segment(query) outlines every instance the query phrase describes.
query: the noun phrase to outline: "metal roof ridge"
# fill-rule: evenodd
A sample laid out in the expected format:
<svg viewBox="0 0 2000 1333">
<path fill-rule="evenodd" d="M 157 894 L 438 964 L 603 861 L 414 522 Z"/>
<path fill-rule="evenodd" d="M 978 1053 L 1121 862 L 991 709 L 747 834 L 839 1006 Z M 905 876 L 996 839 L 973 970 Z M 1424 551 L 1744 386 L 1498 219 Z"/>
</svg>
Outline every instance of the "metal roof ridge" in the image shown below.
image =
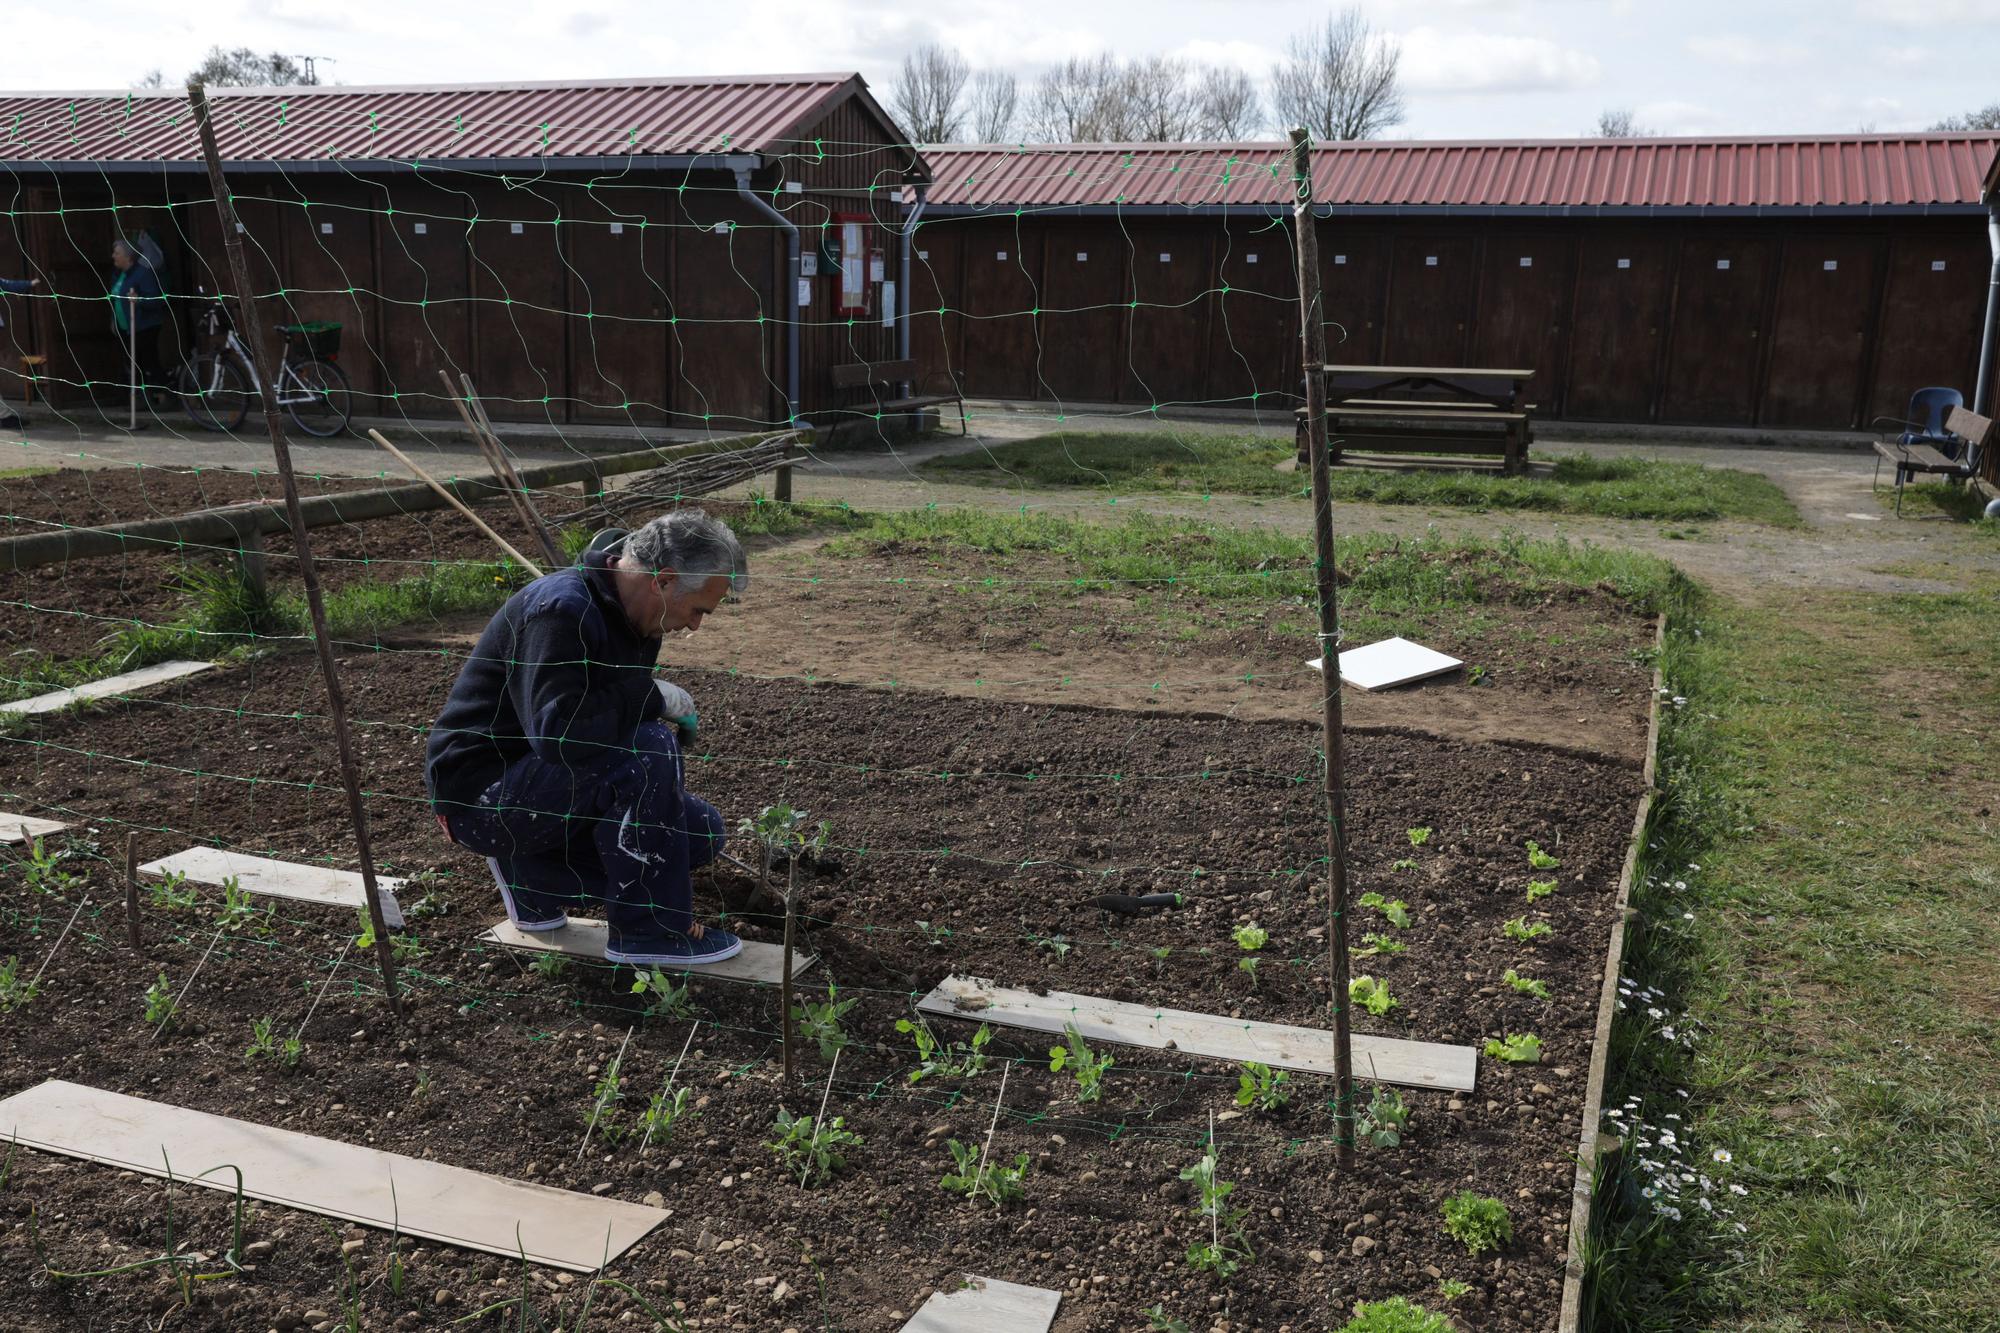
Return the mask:
<svg viewBox="0 0 2000 1333">
<path fill-rule="evenodd" d="M 211 86 L 206 90 L 210 98 L 283 95 L 491 92 L 579 89 L 693 87 L 712 85 L 796 85 L 837 84 L 860 77 L 858 71 L 779 74 L 695 76 L 634 76 L 587 79 L 523 80 L 496 82 L 394 84 L 346 84 Z M 185 101 L 185 88 L 177 86 L 154 89 L 0 89 L 0 100 L 84 98 L 171 98 Z"/>
</svg>

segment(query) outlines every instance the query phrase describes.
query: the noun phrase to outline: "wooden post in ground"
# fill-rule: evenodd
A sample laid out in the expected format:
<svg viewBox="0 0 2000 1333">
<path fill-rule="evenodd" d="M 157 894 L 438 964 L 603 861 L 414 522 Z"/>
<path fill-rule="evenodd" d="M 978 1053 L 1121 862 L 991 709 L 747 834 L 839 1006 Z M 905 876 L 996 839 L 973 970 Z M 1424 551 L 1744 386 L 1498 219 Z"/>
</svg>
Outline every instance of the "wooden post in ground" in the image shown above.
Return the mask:
<svg viewBox="0 0 2000 1333">
<path fill-rule="evenodd" d="M 258 373 L 261 403 L 282 484 L 310 617 L 356 840 L 365 899 L 389 1006 L 395 1017 L 402 1018 L 392 944 L 385 921 L 374 868 L 368 821 L 346 715 L 346 704 L 333 655 L 309 532 L 301 515 L 299 491 L 288 444 L 274 394 L 276 360 L 272 354 L 270 328 L 259 315 L 233 199 L 224 176 L 203 85 L 197 81 L 186 85 L 218 214 L 230 271 L 239 299 L 238 327 Z"/>
<path fill-rule="evenodd" d="M 1312 196 L 1310 135 L 1304 128 L 1291 130 L 1295 234 L 1307 399 L 1307 433 L 1313 504 L 1323 683 L 1324 800 L 1326 805 L 1329 915 L 1328 944 L 1336 1074 L 1335 1131 L 1337 1161 L 1343 1168 L 1352 1165 L 1355 1131 L 1347 934 L 1348 893 L 1345 850 L 1343 750 L 1337 594 L 1325 407 L 1325 334 Z"/>
<path fill-rule="evenodd" d="M 135 835 L 129 832 L 125 844 L 124 870 L 125 880 L 125 900 L 128 940 L 129 945 L 134 952 L 143 950 L 140 926 Z"/>
</svg>

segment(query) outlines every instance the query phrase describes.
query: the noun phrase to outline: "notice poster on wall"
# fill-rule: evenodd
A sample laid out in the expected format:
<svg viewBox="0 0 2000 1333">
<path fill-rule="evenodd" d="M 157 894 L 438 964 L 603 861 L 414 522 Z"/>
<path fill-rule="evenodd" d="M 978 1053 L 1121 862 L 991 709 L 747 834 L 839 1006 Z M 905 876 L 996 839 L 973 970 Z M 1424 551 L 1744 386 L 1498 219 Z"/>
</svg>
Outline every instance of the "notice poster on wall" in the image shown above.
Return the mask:
<svg viewBox="0 0 2000 1333">
<path fill-rule="evenodd" d="M 844 215 L 837 219 L 841 237 L 840 260 L 840 287 L 839 308 L 842 313 L 866 312 L 867 306 L 867 247 L 865 237 L 867 217 Z"/>
<path fill-rule="evenodd" d="M 897 305 L 897 284 L 893 281 L 884 281 L 882 288 L 882 317 L 881 321 L 884 326 L 892 326 L 896 323 Z"/>
</svg>

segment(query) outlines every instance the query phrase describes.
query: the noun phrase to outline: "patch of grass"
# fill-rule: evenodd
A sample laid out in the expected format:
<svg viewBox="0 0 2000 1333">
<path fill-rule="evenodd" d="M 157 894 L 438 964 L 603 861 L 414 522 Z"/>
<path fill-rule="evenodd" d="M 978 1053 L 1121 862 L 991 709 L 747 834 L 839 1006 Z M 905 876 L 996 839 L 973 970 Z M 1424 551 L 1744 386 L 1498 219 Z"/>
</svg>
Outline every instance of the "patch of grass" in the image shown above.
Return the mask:
<svg viewBox="0 0 2000 1333">
<path fill-rule="evenodd" d="M 1614 1030 L 1608 1103 L 1633 1130 L 1633 1144 L 1598 1176 L 1600 1206 L 1585 1251 L 1595 1325 L 1648 1332 L 1700 1327 L 1779 1329 L 2000 1328 L 2000 986 L 1991 942 L 2000 932 L 2000 872 L 1994 869 L 2000 790 L 1991 759 L 2000 724 L 1992 664 L 2000 652 L 2000 624 L 1987 591 L 1931 595 L 1787 592 L 1782 607 L 1717 605 L 1673 624 L 1663 661 L 1670 698 L 1662 723 L 1661 788 L 1634 903 L 1652 924 L 1633 940 L 1624 968 L 1633 985 L 1658 988 L 1628 1002 Z M 1667 1157 L 1713 1183 L 1675 1195 L 1661 1180 Z"/>
<path fill-rule="evenodd" d="M 2000 539 L 2000 523 L 1983 517 L 1987 496 L 1967 484 L 1954 484 L 1943 481 L 1911 483 L 1904 488 L 1902 502 L 1902 517 L 1906 519 L 1941 516 L 1968 523 L 1975 531 Z M 1893 514 L 1896 502 L 1894 487 L 1884 486 L 1875 491 L 1876 500 Z"/>
<path fill-rule="evenodd" d="M 1567 454 L 1554 457 L 1553 475 L 1508 477 L 1493 472 L 1441 469 L 1394 471 L 1336 467 L 1330 478 L 1335 499 L 1381 504 L 1552 512 L 1616 518 L 1680 521 L 1737 518 L 1788 528 L 1803 522 L 1780 488 L 1758 473 L 1674 461 Z M 1291 440 L 1258 435 L 1181 432 L 1061 432 L 931 460 L 919 470 L 938 479 L 1036 488 L 1087 487 L 1121 492 L 1231 493 L 1258 496 L 1308 496 L 1309 480 L 1302 474 L 1275 470 L 1293 451 Z"/>
</svg>

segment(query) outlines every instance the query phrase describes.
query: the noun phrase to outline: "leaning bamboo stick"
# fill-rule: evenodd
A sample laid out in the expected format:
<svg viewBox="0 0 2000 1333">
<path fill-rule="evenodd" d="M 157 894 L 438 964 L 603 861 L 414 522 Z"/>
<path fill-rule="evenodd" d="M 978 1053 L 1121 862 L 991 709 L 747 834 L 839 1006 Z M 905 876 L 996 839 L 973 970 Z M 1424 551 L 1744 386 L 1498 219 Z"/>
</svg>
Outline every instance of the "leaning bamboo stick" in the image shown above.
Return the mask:
<svg viewBox="0 0 2000 1333">
<path fill-rule="evenodd" d="M 459 397 L 446 371 L 439 369 L 439 375 L 447 390 L 447 395 L 457 410 L 481 455 L 524 526 L 533 532 L 534 526 L 520 494 L 510 480 L 507 469 L 496 458 L 491 444 L 487 436 L 469 412 L 465 400 Z"/>
<path fill-rule="evenodd" d="M 552 564 L 562 563 L 559 545 L 534 508 L 526 490 L 508 458 L 481 400 L 474 389 L 469 375 L 461 371 L 461 378 L 471 410 L 475 413 L 501 470 L 519 495 L 531 526 Z"/>
<path fill-rule="evenodd" d="M 446 488 L 437 482 L 421 467 L 398 449 L 376 430 L 371 429 L 366 433 L 376 444 L 396 458 L 415 476 L 443 498 L 535 577 L 541 577 L 543 571 L 511 545 Z"/>
</svg>

